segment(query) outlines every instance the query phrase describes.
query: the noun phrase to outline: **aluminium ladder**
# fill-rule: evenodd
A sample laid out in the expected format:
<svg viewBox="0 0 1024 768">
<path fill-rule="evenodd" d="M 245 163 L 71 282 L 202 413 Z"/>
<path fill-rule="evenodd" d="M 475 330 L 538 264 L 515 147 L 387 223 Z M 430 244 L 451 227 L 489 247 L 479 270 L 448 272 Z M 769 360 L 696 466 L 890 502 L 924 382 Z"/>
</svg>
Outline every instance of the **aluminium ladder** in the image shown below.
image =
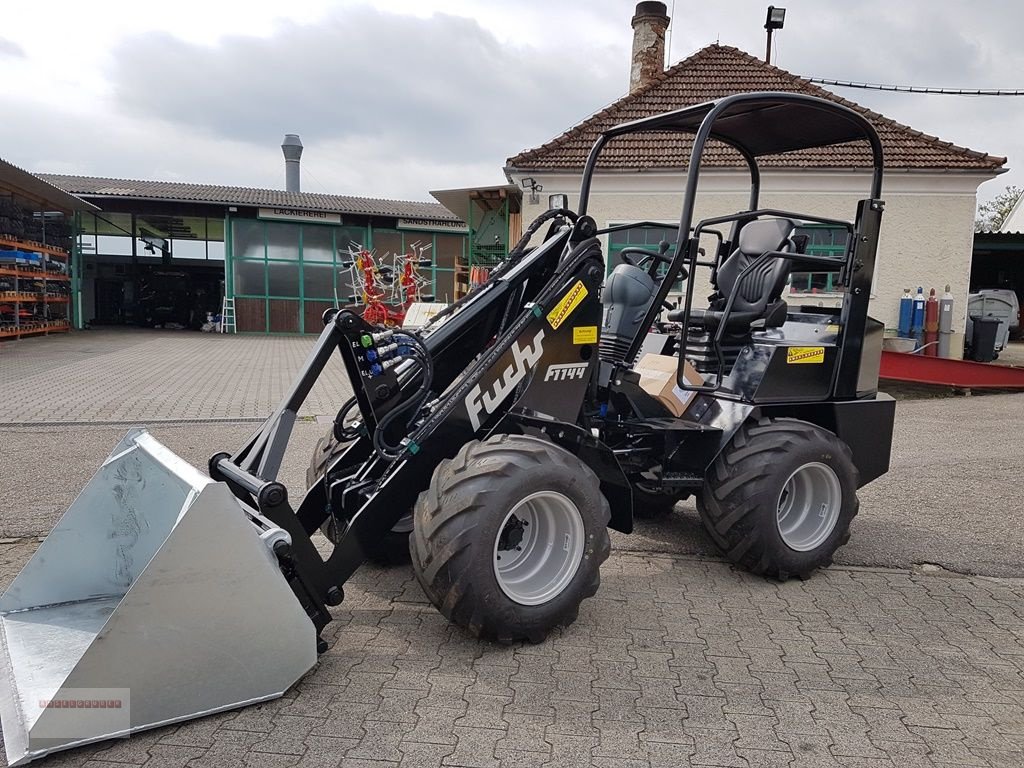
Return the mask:
<svg viewBox="0 0 1024 768">
<path fill-rule="evenodd" d="M 236 333 L 235 307 L 233 298 L 225 297 L 223 301 L 220 329 L 221 333 Z"/>
</svg>

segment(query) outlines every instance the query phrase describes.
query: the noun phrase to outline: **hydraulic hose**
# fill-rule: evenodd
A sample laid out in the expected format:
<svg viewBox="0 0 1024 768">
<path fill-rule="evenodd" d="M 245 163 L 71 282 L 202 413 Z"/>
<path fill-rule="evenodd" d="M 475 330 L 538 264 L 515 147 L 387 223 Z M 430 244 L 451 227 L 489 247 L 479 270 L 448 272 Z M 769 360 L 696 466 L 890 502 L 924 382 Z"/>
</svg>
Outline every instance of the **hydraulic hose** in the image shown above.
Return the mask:
<svg viewBox="0 0 1024 768">
<path fill-rule="evenodd" d="M 383 459 L 391 461 L 398 458 L 407 450 L 407 446 L 401 442 L 396 445 L 387 444 L 384 435 L 391 424 L 401 415 L 411 411 L 411 415 L 407 423 L 407 428 L 411 428 L 421 407 L 429 396 L 433 377 L 433 362 L 429 351 L 418 334 L 403 331 L 401 335 L 407 337 L 413 353 L 412 357 L 421 369 L 421 380 L 417 391 L 407 400 L 382 417 L 373 433 L 372 442 L 375 452 Z"/>
<path fill-rule="evenodd" d="M 348 427 L 345 423 L 351 410 L 357 406 L 357 399 L 353 396 L 341 408 L 335 418 L 334 423 L 334 433 L 337 439 L 344 441 L 350 441 L 358 438 L 361 432 L 361 427 Z"/>
</svg>

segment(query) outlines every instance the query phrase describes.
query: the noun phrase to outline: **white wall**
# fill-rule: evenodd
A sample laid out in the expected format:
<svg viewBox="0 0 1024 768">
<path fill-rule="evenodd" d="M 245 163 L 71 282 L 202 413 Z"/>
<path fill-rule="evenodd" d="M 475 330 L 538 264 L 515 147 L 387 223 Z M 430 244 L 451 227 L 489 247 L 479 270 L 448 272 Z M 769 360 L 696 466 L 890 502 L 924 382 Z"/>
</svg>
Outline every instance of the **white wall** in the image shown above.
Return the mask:
<svg viewBox="0 0 1024 768">
<path fill-rule="evenodd" d="M 898 320 L 898 303 L 904 288 L 934 287 L 939 295 L 948 282 L 956 301 L 954 323 L 957 333 L 951 346 L 958 357 L 962 346 L 972 249 L 977 185 L 993 176 L 983 174 L 890 172 L 884 180 L 882 197 L 886 204 L 879 243 L 878 264 L 872 294 L 871 315 L 894 329 Z M 641 174 L 604 173 L 595 178 L 588 211 L 602 227 L 612 223 L 641 220 L 678 221 L 685 179 L 682 174 L 649 173 Z M 858 200 L 868 196 L 869 178 L 867 173 L 817 172 L 766 172 L 762 178 L 760 206 L 853 221 Z M 702 176 L 694 220 L 746 210 L 748 201 L 748 176 L 733 172 L 707 172 Z M 532 176 L 544 186 L 538 204 L 529 203 L 529 192 L 524 193 L 524 226 L 546 209 L 548 194 L 568 193 L 570 209 L 579 207 L 579 176 L 531 172 L 512 176 L 518 185 L 523 176 Z M 816 296 L 801 299 L 795 296 L 789 301 L 838 306 L 839 300 Z M 702 297 L 708 292 L 701 281 L 695 284 L 695 297 Z"/>
</svg>

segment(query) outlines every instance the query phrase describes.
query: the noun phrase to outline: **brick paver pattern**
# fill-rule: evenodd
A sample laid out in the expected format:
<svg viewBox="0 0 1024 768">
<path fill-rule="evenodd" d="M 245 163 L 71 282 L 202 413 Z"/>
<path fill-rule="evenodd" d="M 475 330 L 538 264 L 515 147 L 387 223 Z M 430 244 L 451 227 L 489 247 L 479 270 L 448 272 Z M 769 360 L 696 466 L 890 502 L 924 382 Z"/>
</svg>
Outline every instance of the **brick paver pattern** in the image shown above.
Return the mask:
<svg viewBox="0 0 1024 768">
<path fill-rule="evenodd" d="M 154 422 L 178 420 L 265 419 L 285 394 L 315 343 L 315 337 L 200 334 L 192 332 L 123 331 L 86 331 L 60 336 L 0 344 L 0 389 L 5 397 L 0 423 L 13 424 L 61 422 Z M 351 393 L 341 359 L 336 355 L 315 386 L 299 416 L 334 415 Z"/>
<path fill-rule="evenodd" d="M 619 551 L 604 565 L 599 595 L 583 604 L 578 621 L 541 644 L 506 647 L 474 640 L 449 623 L 426 602 L 408 567 L 385 570 L 365 565 L 346 586 L 346 598 L 325 634 L 332 646 L 311 672 L 281 700 L 55 755 L 41 766 L 224 768 L 234 766 L 525 768 L 548 765 L 641 768 L 664 766 L 1023 766 L 1024 762 L 1024 581 L 833 567 L 806 582 L 771 583 L 712 560 Z M 188 333 L 95 331 L 0 346 L 0 385 L 7 403 L 1 421 L 15 423 L 264 419 L 279 401 L 314 343 L 311 337 L 216 336 Z M 299 415 L 333 415 L 349 393 L 341 361 L 335 359 Z M 6 584 L 31 555 L 36 539 L 0 541 L 0 578 Z"/>
<path fill-rule="evenodd" d="M 805 582 L 772 583 L 734 570 L 724 564 L 680 557 L 614 554 L 603 569 L 603 584 L 596 598 L 584 602 L 578 621 L 541 644 L 506 647 L 472 639 L 428 605 L 408 568 L 363 568 L 346 587 L 346 599 L 325 634 L 332 646 L 315 669 L 281 700 L 60 754 L 43 765 L 115 768 L 124 764 L 221 768 L 234 765 L 513 768 L 548 766 L 664 767 L 693 766 L 1021 766 L 1024 758 L 1024 584 L 978 578 L 913 575 L 905 572 L 832 568 Z M 24 541 L 0 547 L 7 580 L 35 545 Z"/>
</svg>

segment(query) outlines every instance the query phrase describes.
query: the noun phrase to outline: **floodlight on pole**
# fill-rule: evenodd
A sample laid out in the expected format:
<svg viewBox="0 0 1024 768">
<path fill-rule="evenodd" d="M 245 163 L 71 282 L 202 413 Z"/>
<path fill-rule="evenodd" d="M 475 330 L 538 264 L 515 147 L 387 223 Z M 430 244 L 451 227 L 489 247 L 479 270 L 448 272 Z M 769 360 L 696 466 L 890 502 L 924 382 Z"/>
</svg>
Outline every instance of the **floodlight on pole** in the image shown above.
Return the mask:
<svg viewBox="0 0 1024 768">
<path fill-rule="evenodd" d="M 767 64 L 771 64 L 772 36 L 774 30 L 783 28 L 785 20 L 786 9 L 769 5 L 767 11 L 766 19 L 764 27 L 767 32 L 767 40 L 765 60 Z"/>
</svg>

